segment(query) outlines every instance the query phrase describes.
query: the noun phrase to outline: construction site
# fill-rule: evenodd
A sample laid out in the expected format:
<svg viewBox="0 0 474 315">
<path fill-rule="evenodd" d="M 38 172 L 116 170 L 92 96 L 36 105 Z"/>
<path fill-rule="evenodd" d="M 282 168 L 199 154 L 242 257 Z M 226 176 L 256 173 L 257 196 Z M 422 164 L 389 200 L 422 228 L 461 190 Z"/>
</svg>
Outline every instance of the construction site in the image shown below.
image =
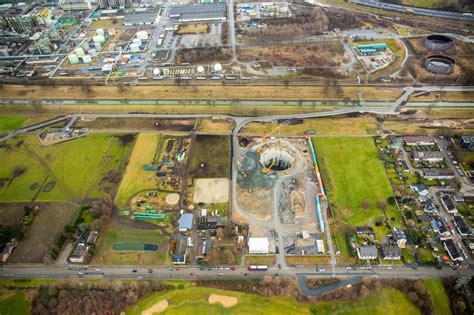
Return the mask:
<svg viewBox="0 0 474 315">
<path fill-rule="evenodd" d="M 327 255 L 327 248 L 325 239 L 326 221 L 326 199 L 314 149 L 311 141 L 307 138 L 282 138 L 270 137 L 278 128 L 265 136 L 256 138 L 240 138 L 241 154 L 237 156 L 237 172 L 233 218 L 236 222 L 245 221 L 249 227 L 249 254 L 263 254 L 284 256 Z M 277 261 L 284 264 L 286 260 L 277 257 Z M 253 243 L 260 244 L 254 248 Z"/>
</svg>

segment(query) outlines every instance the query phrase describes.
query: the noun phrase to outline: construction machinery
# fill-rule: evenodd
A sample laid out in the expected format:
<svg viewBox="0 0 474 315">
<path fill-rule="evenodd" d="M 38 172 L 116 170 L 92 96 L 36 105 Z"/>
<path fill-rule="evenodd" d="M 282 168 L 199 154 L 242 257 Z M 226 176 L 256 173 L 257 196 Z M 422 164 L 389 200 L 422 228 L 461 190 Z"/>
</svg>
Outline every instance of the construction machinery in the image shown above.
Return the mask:
<svg viewBox="0 0 474 315">
<path fill-rule="evenodd" d="M 271 169 L 274 165 L 276 163 L 276 159 L 273 159 L 271 163 L 267 166 L 265 166 L 261 169 L 262 173 L 267 174 L 271 171 Z"/>
</svg>

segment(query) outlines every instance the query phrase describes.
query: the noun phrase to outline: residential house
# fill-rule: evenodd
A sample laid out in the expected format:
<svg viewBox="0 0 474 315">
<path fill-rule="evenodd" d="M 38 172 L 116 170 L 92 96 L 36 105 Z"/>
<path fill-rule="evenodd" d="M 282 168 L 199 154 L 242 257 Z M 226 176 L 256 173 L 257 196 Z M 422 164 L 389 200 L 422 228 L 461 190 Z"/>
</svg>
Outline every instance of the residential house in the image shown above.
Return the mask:
<svg viewBox="0 0 474 315">
<path fill-rule="evenodd" d="M 403 139 L 405 144 L 409 146 L 429 146 L 434 145 L 436 144 L 435 139 L 429 136 L 405 136 Z"/>
<path fill-rule="evenodd" d="M 426 162 L 433 163 L 442 162 L 444 159 L 443 153 L 439 151 L 415 151 L 411 153 L 412 160 L 418 162 Z"/>
<path fill-rule="evenodd" d="M 191 230 L 192 230 L 194 221 L 194 215 L 191 213 L 185 213 L 183 214 L 182 214 L 178 221 L 178 230 L 181 232 L 187 232 Z"/>
<path fill-rule="evenodd" d="M 196 256 L 197 259 L 203 259 L 209 255 L 211 255 L 210 254 L 212 247 L 212 240 L 210 239 L 202 241 L 198 249 Z"/>
<path fill-rule="evenodd" d="M 449 195 L 443 194 L 440 197 L 441 202 L 446 211 L 451 214 L 457 214 L 458 212 L 458 211 L 454 203 Z"/>
<path fill-rule="evenodd" d="M 445 168 L 431 169 L 425 168 L 423 169 L 422 170 L 422 174 L 424 178 L 429 180 L 440 179 L 453 179 L 455 174 L 453 170 Z"/>
<path fill-rule="evenodd" d="M 69 257 L 69 261 L 72 263 L 82 264 L 87 263 L 90 257 L 88 251 L 90 247 L 90 246 L 82 242 L 77 244 L 73 251 L 73 252 Z"/>
<path fill-rule="evenodd" d="M 186 264 L 187 248 L 188 240 L 187 242 L 187 237 L 183 235 L 177 234 L 176 236 L 175 234 L 176 245 L 173 251 L 172 260 L 174 264 Z"/>
<path fill-rule="evenodd" d="M 394 150 L 396 151 L 394 152 L 399 152 L 401 150 L 402 146 L 402 139 L 399 137 L 392 137 L 390 140 L 390 142 L 389 147 Z"/>
<path fill-rule="evenodd" d="M 404 160 L 399 160 L 398 163 L 400 165 L 404 172 L 411 172 L 411 171 L 406 161 Z"/>
<path fill-rule="evenodd" d="M 421 196 L 428 196 L 429 194 L 429 192 L 425 185 L 421 184 L 417 184 L 415 185 L 410 185 L 410 189 L 415 192 L 419 194 Z"/>
<path fill-rule="evenodd" d="M 443 240 L 443 245 L 447 252 L 449 256 L 453 262 L 458 261 L 463 261 L 464 259 L 459 250 L 455 244 L 453 240 L 449 239 L 444 241 Z"/>
<path fill-rule="evenodd" d="M 362 260 L 372 260 L 377 259 L 378 255 L 378 251 L 376 247 L 372 245 L 368 246 L 359 246 L 357 249 L 357 254 L 359 259 Z"/>
<path fill-rule="evenodd" d="M 451 233 L 449 227 L 445 221 L 443 220 L 438 220 L 438 227 L 439 225 L 438 233 L 440 237 L 440 239 L 446 239 L 446 238 L 451 236 Z"/>
<path fill-rule="evenodd" d="M 384 260 L 400 260 L 402 252 L 400 248 L 395 246 L 394 246 L 385 245 L 381 247 L 381 251 L 382 257 Z"/>
<path fill-rule="evenodd" d="M 468 237 L 473 234 L 471 228 L 464 218 L 460 215 L 455 215 L 453 219 L 455 225 L 457 230 L 462 237 Z"/>
<path fill-rule="evenodd" d="M 462 136 L 460 140 L 460 144 L 461 148 L 466 149 L 464 150 L 474 151 L 474 136 Z"/>
<path fill-rule="evenodd" d="M 407 241 L 408 240 L 405 232 L 399 227 L 393 227 L 392 231 L 394 240 L 396 241 L 399 248 L 405 248 L 405 245 Z"/>
<path fill-rule="evenodd" d="M 424 203 L 424 211 L 430 213 L 434 214 L 438 213 L 438 209 L 431 198 L 428 198 Z"/>
<path fill-rule="evenodd" d="M 90 245 L 94 245 L 97 241 L 98 235 L 99 235 L 98 231 L 91 231 L 88 236 L 86 240 L 86 244 Z"/>
</svg>

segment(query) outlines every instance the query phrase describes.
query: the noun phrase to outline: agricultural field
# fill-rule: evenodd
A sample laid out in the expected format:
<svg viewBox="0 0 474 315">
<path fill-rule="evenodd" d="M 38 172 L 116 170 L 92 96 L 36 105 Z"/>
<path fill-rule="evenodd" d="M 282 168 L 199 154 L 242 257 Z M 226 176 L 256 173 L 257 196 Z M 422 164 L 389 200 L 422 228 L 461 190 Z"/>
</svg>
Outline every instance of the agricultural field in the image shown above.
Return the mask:
<svg viewBox="0 0 474 315">
<path fill-rule="evenodd" d="M 22 116 L 0 116 L 0 133 L 2 132 L 15 130 L 21 128 L 27 119 L 26 117 Z"/>
<path fill-rule="evenodd" d="M 115 200 L 115 202 L 119 208 L 125 208 L 129 199 L 138 192 L 144 190 L 156 189 L 155 172 L 144 171 L 144 165 L 150 164 L 154 158 L 160 135 L 153 133 L 140 133 L 137 138 L 136 142 L 124 175 L 120 184 Z"/>
<path fill-rule="evenodd" d="M 6 291 L 0 294 L 0 314 L 5 315 L 26 315 L 30 314 L 31 310 L 31 304 L 27 297 L 27 293 L 23 291 L 13 292 Z"/>
<path fill-rule="evenodd" d="M 92 121 L 84 121 L 78 120 L 73 127 L 84 128 L 88 128 L 94 131 L 104 131 L 111 130 L 115 131 L 119 130 L 137 132 L 148 132 L 155 131 L 153 132 L 168 131 L 173 132 L 188 131 L 192 130 L 194 126 L 194 119 L 188 119 L 173 120 L 165 119 L 140 118 L 98 118 Z"/>
<path fill-rule="evenodd" d="M 23 136 L 8 140 L 0 149 L 0 160 L 5 161 L 0 166 L 0 201 L 43 201 L 58 200 L 79 201 L 84 198 L 95 198 L 100 197 L 107 193 L 113 193 L 115 184 L 103 179 L 109 171 L 121 171 L 128 157 L 133 138 L 111 135 L 113 134 L 92 134 L 83 138 L 47 147 L 41 145 L 35 135 Z"/>
<path fill-rule="evenodd" d="M 160 231 L 155 229 L 151 230 L 123 226 L 113 222 L 104 235 L 100 238 L 92 263 L 96 264 L 117 265 L 163 265 L 168 263 L 168 257 L 167 253 L 168 247 L 168 238 L 163 235 Z M 117 243 L 147 243 L 158 244 L 158 251 L 139 251 L 133 250 L 119 251 L 113 250 L 113 245 Z"/>
<path fill-rule="evenodd" d="M 373 225 L 376 217 L 383 215 L 383 211 L 377 206 L 380 201 L 386 202 L 389 197 L 394 195 L 381 160 L 378 159 L 378 152 L 372 138 L 326 138 L 318 137 L 313 139 L 316 153 L 321 164 L 321 171 L 328 196 L 337 220 L 353 225 Z M 388 205 L 387 211 L 395 210 L 394 206 Z M 364 201 L 367 201 L 367 205 L 363 206 Z"/>
<path fill-rule="evenodd" d="M 215 119 L 203 118 L 198 120 L 196 124 L 196 129 L 198 133 L 205 134 L 230 134 L 234 126 L 233 121 L 225 119 Z"/>
<path fill-rule="evenodd" d="M 375 118 L 368 116 L 360 116 L 362 117 L 350 118 L 325 118 L 305 119 L 299 124 L 285 125 L 287 124 L 281 124 L 279 130 L 274 134 L 284 136 L 312 134 L 317 135 L 374 135 L 376 131 L 377 127 Z M 245 125 L 241 133 L 249 135 L 261 135 L 268 134 L 279 125 L 275 123 L 260 123 L 254 122 Z"/>
<path fill-rule="evenodd" d="M 14 252 L 10 261 L 14 263 L 41 263 L 53 244 L 63 231 L 65 226 L 73 221 L 78 211 L 78 205 L 62 202 L 38 203 L 39 209 L 35 217 L 24 238 L 20 243 L 18 247 Z"/>
<path fill-rule="evenodd" d="M 230 136 L 224 136 L 198 135 L 196 139 L 195 149 L 192 156 L 190 176 L 194 178 L 228 178 L 230 174 Z M 204 167 L 200 167 L 203 163 Z"/>
<path fill-rule="evenodd" d="M 206 313 L 221 314 L 345 314 L 382 314 L 387 315 L 404 313 L 408 315 L 420 313 L 419 309 L 411 303 L 405 295 L 399 291 L 391 288 L 386 288 L 378 293 L 372 293 L 361 299 L 348 301 L 326 302 L 313 304 L 299 303 L 294 298 L 278 296 L 268 297 L 253 294 L 202 287 L 190 287 L 182 289 L 174 290 L 163 293 L 154 293 L 140 301 L 135 305 L 126 309 L 126 314 L 132 315 L 137 314 L 143 314 L 148 310 L 153 310 L 161 301 L 160 306 L 167 305 L 163 310 L 168 314 Z M 225 297 L 222 299 L 227 302 L 234 302 L 225 307 L 219 302 L 210 305 L 209 298 L 212 294 Z M 255 305 L 260 306 L 256 310 Z"/>
</svg>

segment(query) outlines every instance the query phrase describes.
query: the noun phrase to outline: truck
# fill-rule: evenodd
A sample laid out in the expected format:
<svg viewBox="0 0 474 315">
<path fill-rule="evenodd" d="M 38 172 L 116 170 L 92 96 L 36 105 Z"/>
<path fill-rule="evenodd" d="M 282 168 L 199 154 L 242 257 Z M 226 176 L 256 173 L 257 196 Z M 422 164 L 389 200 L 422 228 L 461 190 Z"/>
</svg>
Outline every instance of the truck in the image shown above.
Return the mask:
<svg viewBox="0 0 474 315">
<path fill-rule="evenodd" d="M 249 271 L 264 271 L 268 270 L 268 266 L 264 265 L 249 265 L 248 268 Z"/>
</svg>

